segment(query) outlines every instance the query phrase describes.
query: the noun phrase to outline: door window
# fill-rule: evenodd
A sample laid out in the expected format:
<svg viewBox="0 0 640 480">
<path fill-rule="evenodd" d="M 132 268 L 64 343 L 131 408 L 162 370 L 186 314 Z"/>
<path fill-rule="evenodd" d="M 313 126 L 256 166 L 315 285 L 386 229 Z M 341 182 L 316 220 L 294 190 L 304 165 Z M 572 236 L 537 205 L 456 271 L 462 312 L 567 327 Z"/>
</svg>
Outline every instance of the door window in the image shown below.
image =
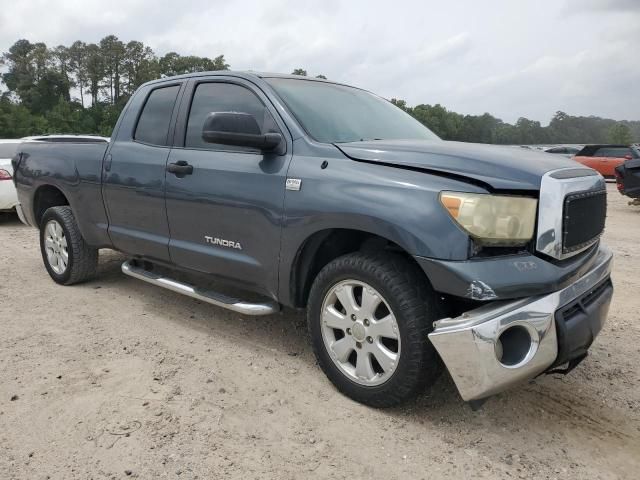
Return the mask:
<svg viewBox="0 0 640 480">
<path fill-rule="evenodd" d="M 604 157 L 623 158 L 627 155 L 632 155 L 631 149 L 627 147 L 600 147 L 594 155 L 594 156 L 599 157 Z"/>
<path fill-rule="evenodd" d="M 152 91 L 148 97 L 138 121 L 134 137 L 137 141 L 154 145 L 164 146 L 168 145 L 168 133 L 174 106 L 180 86 L 177 85 L 167 87 L 159 88 Z"/>
<path fill-rule="evenodd" d="M 247 88 L 235 84 L 217 83 L 202 83 L 198 85 L 194 93 L 188 120 L 185 138 L 185 147 L 189 148 L 252 151 L 259 150 L 245 147 L 215 144 L 206 142 L 202 139 L 202 131 L 205 120 L 211 112 L 236 112 L 252 114 L 256 119 L 262 133 L 279 132 L 277 125 L 266 107 L 258 97 Z"/>
</svg>

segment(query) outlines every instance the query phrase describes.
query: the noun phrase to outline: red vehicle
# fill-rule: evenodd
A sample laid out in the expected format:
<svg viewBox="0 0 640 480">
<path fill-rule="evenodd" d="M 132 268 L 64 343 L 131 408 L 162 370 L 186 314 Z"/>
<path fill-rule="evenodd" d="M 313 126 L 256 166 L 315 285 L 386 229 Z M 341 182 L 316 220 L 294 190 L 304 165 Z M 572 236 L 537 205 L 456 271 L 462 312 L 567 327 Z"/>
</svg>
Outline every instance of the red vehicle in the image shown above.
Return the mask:
<svg viewBox="0 0 640 480">
<path fill-rule="evenodd" d="M 606 178 L 615 178 L 615 168 L 628 160 L 640 158 L 640 154 L 633 147 L 626 145 L 587 145 L 574 156 L 573 159 L 587 166 L 596 170 Z"/>
</svg>

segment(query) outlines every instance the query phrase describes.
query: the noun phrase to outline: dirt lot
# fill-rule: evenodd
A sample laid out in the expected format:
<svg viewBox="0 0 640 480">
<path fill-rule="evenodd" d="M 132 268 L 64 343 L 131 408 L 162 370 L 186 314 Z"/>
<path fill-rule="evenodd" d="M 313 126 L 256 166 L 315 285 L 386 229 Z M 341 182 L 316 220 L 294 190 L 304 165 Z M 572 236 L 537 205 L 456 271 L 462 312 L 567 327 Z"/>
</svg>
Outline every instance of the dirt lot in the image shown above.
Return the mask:
<svg viewBox="0 0 640 480">
<path fill-rule="evenodd" d="M 606 241 L 616 252 L 614 304 L 607 325 L 592 349 L 592 355 L 569 376 L 546 376 L 489 400 L 480 412 L 474 412 L 460 400 L 450 379 L 445 374 L 432 392 L 403 408 L 379 411 L 364 407 L 338 394 L 318 368 L 306 340 L 303 314 L 290 311 L 264 318 L 246 318 L 140 282 L 120 274 L 121 255 L 103 251 L 99 279 L 77 287 L 59 287 L 49 279 L 41 263 L 36 230 L 22 226 L 13 216 L 0 222 L 0 478 L 40 479 L 99 478 L 410 478 L 637 478 L 640 467 L 640 283 L 640 207 L 629 207 L 611 185 Z"/>
</svg>

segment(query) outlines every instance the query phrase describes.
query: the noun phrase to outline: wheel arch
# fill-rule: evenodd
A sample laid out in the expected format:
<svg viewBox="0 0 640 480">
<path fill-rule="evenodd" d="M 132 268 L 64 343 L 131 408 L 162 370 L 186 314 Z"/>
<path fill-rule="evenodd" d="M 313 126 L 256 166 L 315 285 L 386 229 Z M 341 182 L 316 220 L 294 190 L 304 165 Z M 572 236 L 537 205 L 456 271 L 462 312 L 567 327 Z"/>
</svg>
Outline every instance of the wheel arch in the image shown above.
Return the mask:
<svg viewBox="0 0 640 480">
<path fill-rule="evenodd" d="M 34 193 L 33 202 L 33 217 L 38 228 L 40 227 L 41 221 L 44 214 L 47 209 L 52 207 L 70 205 L 67 195 L 58 187 L 50 184 L 45 184 L 38 187 Z"/>
<path fill-rule="evenodd" d="M 346 254 L 361 251 L 371 252 L 382 251 L 390 251 L 406 257 L 409 262 L 415 265 L 428 281 L 427 277 L 414 258 L 408 251 L 397 243 L 380 235 L 362 230 L 342 228 L 331 228 L 318 231 L 309 236 L 299 247 L 294 257 L 290 272 L 289 285 L 289 292 L 290 302 L 294 307 L 301 308 L 306 306 L 313 281 L 322 268 L 334 259 Z"/>
</svg>

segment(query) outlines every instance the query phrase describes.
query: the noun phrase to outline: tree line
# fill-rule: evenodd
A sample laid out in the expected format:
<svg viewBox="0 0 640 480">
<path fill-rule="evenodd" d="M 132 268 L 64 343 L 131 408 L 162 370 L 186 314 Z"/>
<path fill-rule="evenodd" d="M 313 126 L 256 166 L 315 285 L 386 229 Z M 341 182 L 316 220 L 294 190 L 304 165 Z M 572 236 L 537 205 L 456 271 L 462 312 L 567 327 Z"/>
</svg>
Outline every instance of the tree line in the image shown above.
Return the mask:
<svg viewBox="0 0 640 480">
<path fill-rule="evenodd" d="M 174 51 L 158 57 L 150 47 L 139 41 L 122 42 L 114 35 L 108 35 L 97 43 L 74 42 L 68 46 L 49 47 L 43 43 L 33 43 L 25 39 L 18 40 L 0 58 L 1 78 L 4 88 L 0 97 L 0 138 L 17 138 L 30 135 L 50 133 L 90 133 L 109 136 L 126 101 L 141 84 L 153 79 L 201 71 L 226 70 L 230 67 L 222 54 L 212 58 L 178 54 Z M 526 118 L 519 118 L 515 124 L 509 124 L 487 113 L 480 115 L 464 115 L 450 111 L 439 104 L 422 104 L 411 107 L 403 100 L 392 98 L 391 102 L 411 115 L 444 139 L 469 142 L 507 144 L 604 143 L 623 143 L 640 142 L 640 121 L 618 121 L 592 116 L 572 116 L 560 111 L 554 115 L 547 127 Z M 307 76 L 307 70 L 297 67 L 292 74 Z M 326 78 L 323 74 L 315 78 Z"/>
<path fill-rule="evenodd" d="M 0 64 L 5 71 L 1 77 L 5 89 L 0 98 L 0 138 L 17 138 L 28 135 L 48 133 L 89 133 L 110 135 L 120 112 L 128 99 L 139 86 L 150 80 L 170 76 L 201 71 L 224 70 L 230 68 L 222 54 L 213 58 L 181 55 L 175 52 L 170 52 L 159 58 L 149 46 L 138 41 L 122 42 L 114 35 L 109 35 L 97 43 L 73 42 L 70 46 L 61 45 L 51 48 L 44 43 L 32 43 L 25 39 L 18 40 L 0 59 Z"/>
<path fill-rule="evenodd" d="M 640 141 L 640 121 L 619 121 L 592 116 L 573 116 L 558 110 L 550 121 L 548 126 L 542 126 L 540 122 L 521 117 L 512 125 L 487 113 L 480 115 L 464 115 L 450 111 L 439 104 L 434 105 L 422 104 L 412 107 L 407 106 L 405 100 L 391 99 L 393 103 L 427 126 L 443 139 L 470 142 L 514 145 L 543 144 L 563 144 L 612 143 L 627 144 Z"/>
</svg>

